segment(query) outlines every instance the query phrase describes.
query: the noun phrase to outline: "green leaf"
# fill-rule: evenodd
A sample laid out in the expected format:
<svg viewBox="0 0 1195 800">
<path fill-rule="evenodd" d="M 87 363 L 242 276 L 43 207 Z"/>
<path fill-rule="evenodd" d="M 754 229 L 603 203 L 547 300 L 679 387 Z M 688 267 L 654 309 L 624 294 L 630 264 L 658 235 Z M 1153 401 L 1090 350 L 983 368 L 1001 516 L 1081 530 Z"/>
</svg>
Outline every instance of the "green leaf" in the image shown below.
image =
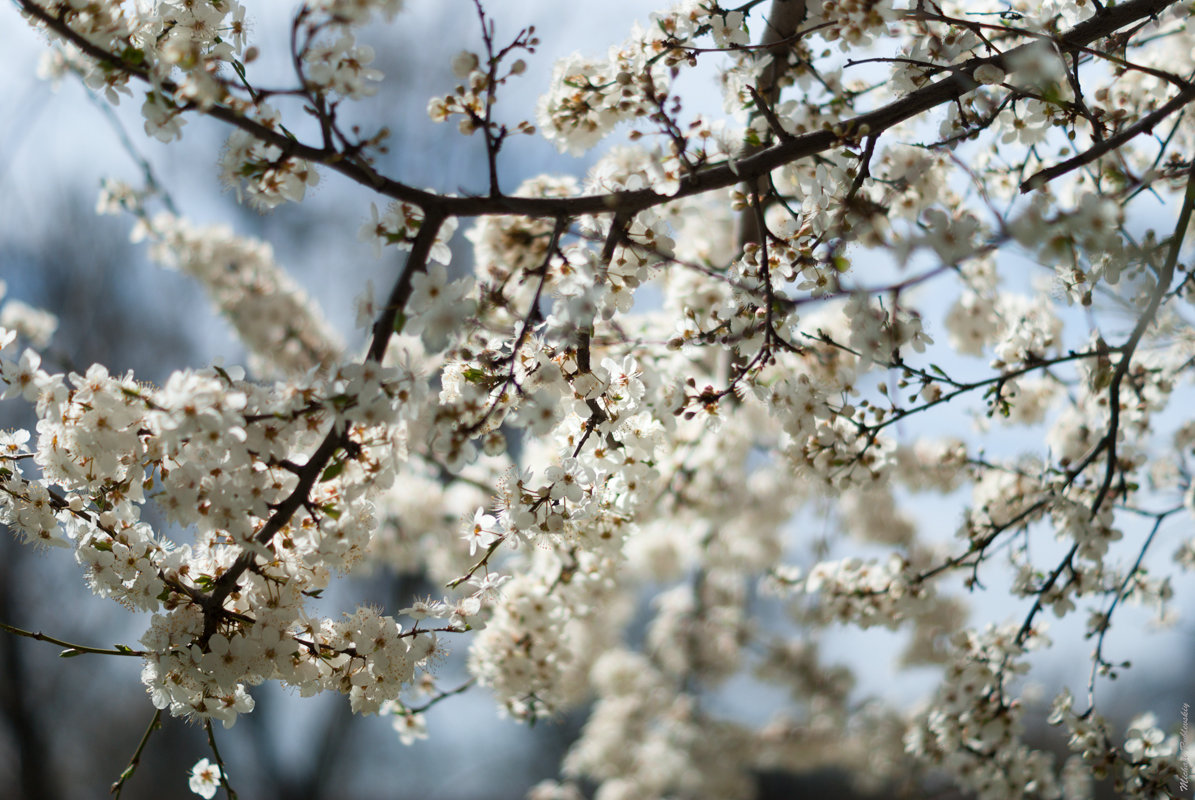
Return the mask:
<svg viewBox="0 0 1195 800">
<path fill-rule="evenodd" d="M 320 482 L 325 482 L 333 479 L 339 475 L 344 470 L 344 462 L 339 459 L 328 466 L 321 475 Z"/>
<path fill-rule="evenodd" d="M 469 367 L 464 370 L 462 375 L 467 382 L 478 384 L 483 383 L 488 376 L 488 374 L 482 369 L 474 367 Z"/>
<path fill-rule="evenodd" d="M 64 658 L 72 658 L 84 654 L 85 651 L 75 648 L 69 648 L 59 652 L 59 657 Z"/>
</svg>

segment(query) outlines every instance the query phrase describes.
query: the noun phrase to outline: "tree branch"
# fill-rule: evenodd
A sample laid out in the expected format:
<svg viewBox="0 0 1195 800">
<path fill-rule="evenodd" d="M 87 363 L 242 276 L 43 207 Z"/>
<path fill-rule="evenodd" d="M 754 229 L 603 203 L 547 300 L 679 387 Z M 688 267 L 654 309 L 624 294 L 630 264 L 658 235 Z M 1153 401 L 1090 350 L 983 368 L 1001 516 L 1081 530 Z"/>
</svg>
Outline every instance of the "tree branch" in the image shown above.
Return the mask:
<svg viewBox="0 0 1195 800">
<path fill-rule="evenodd" d="M 204 112 L 279 148 L 287 155 L 319 163 L 385 196 L 419 205 L 430 215 L 433 209 L 444 216 L 473 216 L 514 214 L 532 217 L 553 217 L 616 212 L 633 213 L 679 198 L 691 196 L 758 178 L 781 166 L 839 147 L 846 141 L 878 133 L 943 104 L 955 101 L 979 86 L 970 76 L 978 66 L 992 65 L 1005 70 L 1040 40 L 1036 40 L 996 55 L 974 58 L 954 66 L 952 74 L 872 111 L 847 119 L 832 130 L 813 131 L 765 148 L 735 162 L 712 165 L 681 178 L 679 191 L 668 197 L 647 189 L 607 194 L 559 198 L 497 197 L 480 196 L 450 197 L 417 189 L 381 175 L 358 157 L 306 145 L 247 117 L 240 111 L 218 102 Z M 1064 55 L 1076 52 L 1132 23 L 1149 18 L 1176 4 L 1176 0 L 1129 0 L 1081 23 L 1051 39 Z M 32 0 L 13 0 L 17 5 L 91 57 L 149 83 L 149 72 L 97 47 Z M 170 81 L 161 81 L 160 89 L 172 92 L 179 87 Z"/>
<path fill-rule="evenodd" d="M 1039 171 L 1021 183 L 1020 188 L 1021 193 L 1027 193 L 1066 173 L 1090 163 L 1109 153 L 1119 149 L 1132 139 L 1141 134 L 1150 132 L 1160 122 L 1168 116 L 1178 111 L 1195 100 L 1195 86 L 1188 86 L 1167 103 L 1116 134 L 1098 142 L 1082 153 L 1056 165 Z"/>
<path fill-rule="evenodd" d="M 434 211 L 427 211 L 403 269 L 374 327 L 373 336 L 366 360 L 381 362 L 393 333 L 395 320 L 409 298 L 414 275 L 425 270 L 430 252 L 444 219 L 443 215 Z M 290 494 L 275 507 L 272 515 L 255 537 L 257 544 L 267 545 L 276 533 L 288 524 L 293 517 L 307 502 L 311 490 L 334 454 L 348 442 L 348 428 L 334 425 L 317 449 L 299 471 L 297 484 Z M 222 616 L 224 602 L 235 589 L 241 576 L 254 562 L 257 556 L 254 551 L 246 551 L 215 581 L 210 594 L 203 601 L 205 621 L 201 642 L 205 644 L 216 631 L 216 627 Z"/>
</svg>

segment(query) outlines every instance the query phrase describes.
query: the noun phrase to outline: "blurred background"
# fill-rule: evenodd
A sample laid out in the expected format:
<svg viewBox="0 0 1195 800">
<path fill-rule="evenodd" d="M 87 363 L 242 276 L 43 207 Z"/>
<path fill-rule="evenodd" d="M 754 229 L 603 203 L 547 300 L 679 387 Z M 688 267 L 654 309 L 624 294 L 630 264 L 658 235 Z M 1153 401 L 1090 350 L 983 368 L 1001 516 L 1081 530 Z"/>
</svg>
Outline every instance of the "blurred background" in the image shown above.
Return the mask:
<svg viewBox="0 0 1195 800">
<path fill-rule="evenodd" d="M 377 197 L 325 170 L 306 202 L 258 214 L 221 189 L 216 164 L 228 129 L 196 115 L 189 116 L 182 142 L 167 146 L 143 137 L 139 95 L 110 110 L 69 77 L 54 91 L 36 73 L 45 44 L 7 3 L 0 10 L 0 269 L 9 296 L 58 314 L 60 326 L 47 356 L 51 370 L 83 370 L 94 361 L 156 383 L 178 368 L 245 362 L 243 351 L 192 280 L 149 263 L 144 246 L 129 243 L 130 216 L 97 216 L 93 210 L 101 179 L 117 178 L 140 187 L 143 173 L 133 154 L 149 162 L 182 214 L 198 224 L 223 223 L 272 243 L 279 262 L 316 297 L 337 328 L 355 344 L 353 301 L 369 280 L 386 287 L 401 262 L 390 253 L 379 260 L 355 236 Z M 558 762 L 584 721 L 583 711 L 528 728 L 499 717 L 486 693 L 476 689 L 442 703 L 429 713 L 430 738 L 405 748 L 385 720 L 352 717 L 343 697 L 301 699 L 268 685 L 255 688 L 256 710 L 217 736 L 240 798 L 396 798 L 497 800 L 522 797 L 538 780 L 557 776 Z M 54 645 L 0 635 L 0 797 L 50 800 L 107 797 L 154 713 L 138 677 L 138 660 L 88 656 L 62 661 Z M 362 38 L 377 50 L 375 66 L 387 75 L 376 96 L 351 108 L 365 130 L 387 125 L 393 133 L 379 169 L 412 185 L 457 192 L 483 191 L 486 172 L 483 143 L 427 119 L 427 100 L 455 85 L 449 61 L 460 49 L 482 46 L 470 0 L 411 0 L 396 22 Z M 136 644 L 147 620 L 91 595 L 64 551 L 38 552 L 0 534 L 0 622 L 91 645 Z M 624 38 L 635 18 L 644 22 L 656 3 L 641 0 L 565 3 L 554 0 L 504 0 L 490 4 L 501 41 L 534 24 L 542 42 L 525 75 L 510 84 L 498 111 L 505 122 L 530 119 L 556 59 L 575 50 L 595 56 Z M 1182 702 L 1195 700 L 1190 623 L 1147 638 L 1142 635 L 1148 614 L 1120 618 L 1130 638 L 1108 640 L 1142 664 L 1128 673 L 1104 710 L 1123 720 L 1138 710 L 1153 709 L 1164 727 L 1176 723 Z M 187 797 L 186 770 L 209 754 L 202 729 L 169 718 L 150 741 L 125 798 Z M 894 685 L 891 672 L 876 666 L 874 633 L 843 632 L 833 639 L 833 653 L 847 663 L 870 664 L 858 690 L 911 704 L 933 682 L 932 670 Z M 582 159 L 562 155 L 537 136 L 512 138 L 499 165 L 505 189 L 543 171 L 581 175 L 602 149 Z M 252 6 L 253 36 L 264 57 L 253 67 L 267 85 L 289 84 L 285 47 L 291 4 L 275 1 Z M 366 601 L 399 608 L 413 595 L 436 591 L 419 576 L 376 574 L 351 582 L 336 603 L 344 609 Z M 759 776 L 760 797 L 851 797 L 834 774 Z M 1050 698 L 1057 683 L 1085 686 L 1088 648 L 1051 652 L 1036 674 Z M 712 67 L 687 77 L 689 109 L 716 111 L 722 106 Z M 726 706 L 760 721 L 770 707 L 748 688 Z M 17 402 L 0 405 L 0 428 L 33 427 L 33 416 Z M 438 673 L 441 687 L 463 682 L 463 641 Z M 1033 735 L 1051 748 L 1061 744 L 1052 730 Z M 1136 653 L 1132 629 L 1152 650 Z M 927 518 L 954 513 L 944 507 L 925 510 Z M 457 264 L 469 263 L 457 235 Z"/>
</svg>

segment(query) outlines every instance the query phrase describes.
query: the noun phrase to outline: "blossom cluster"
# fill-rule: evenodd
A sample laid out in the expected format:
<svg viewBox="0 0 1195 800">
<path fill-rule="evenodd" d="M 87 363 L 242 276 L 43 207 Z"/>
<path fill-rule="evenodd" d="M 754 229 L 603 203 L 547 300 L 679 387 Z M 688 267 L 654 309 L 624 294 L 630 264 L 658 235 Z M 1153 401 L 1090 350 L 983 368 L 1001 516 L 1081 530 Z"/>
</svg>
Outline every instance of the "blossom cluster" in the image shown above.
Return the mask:
<svg viewBox="0 0 1195 800">
<path fill-rule="evenodd" d="M 28 543 L 69 547 L 94 593 L 152 616 L 137 655 L 152 705 L 173 715 L 229 724 L 254 708 L 253 687 L 274 680 L 303 695 L 337 691 L 360 713 L 388 715 L 403 743 L 430 735 L 415 694 L 446 701 L 430 674 L 452 639 L 467 642 L 466 669 L 506 714 L 525 722 L 593 704 L 558 776 L 531 796 L 574 799 L 591 782 L 598 798 L 750 797 L 759 771 L 846 767 L 867 791 L 941 774 L 985 800 L 1089 796 L 1105 777 L 1132 798 L 1170 792 L 1186 757 L 1165 725 L 1140 715 L 1125 730 L 1062 693 L 1047 714 L 1021 684 L 1049 613 L 1094 642 L 1089 696 L 1121 669 L 1104 637 L 1132 602 L 1173 617 L 1172 564 L 1155 571 L 1156 545 L 1191 508 L 1195 426 L 1181 422 L 1195 351 L 1186 305 L 1195 296 L 1183 244 L 1195 205 L 1191 123 L 1176 113 L 1189 100 L 1195 42 L 1183 3 L 946 3 L 903 10 L 888 2 L 781 0 L 731 9 L 711 0 L 682 0 L 602 55 L 562 58 L 531 122 L 506 128 L 493 113 L 540 43 L 529 26 L 503 44 L 482 3 L 475 4 L 484 45 L 451 57 L 457 85 L 427 104 L 433 121 L 453 120 L 490 164 L 489 193 L 469 196 L 408 186 L 376 167 L 387 133 L 343 128 L 345 104 L 366 102 L 381 85 L 365 26 L 401 11 L 399 0 L 328 0 L 300 5 L 291 19 L 291 88 L 257 88 L 244 8 L 238 2 L 18 4 L 60 47 L 48 71 L 73 71 L 114 101 L 143 83 L 146 134 L 173 144 L 189 116 L 203 112 L 234 126 L 218 164 L 222 180 L 258 210 L 302 200 L 326 169 L 374 193 L 358 237 L 379 255 L 391 245 L 406 258 L 382 294 L 366 288 L 357 304 L 368 345 L 354 354 L 264 243 L 153 208 L 158 196 L 114 182 L 103 188 L 101 211 L 130 211 L 153 259 L 199 281 L 248 349 L 250 366 L 178 370 L 157 387 L 98 365 L 55 371 L 50 316 L 10 299 L 0 311 L 0 382 L 37 413 L 35 429 L 0 433 L 0 519 Z M 906 645 L 893 663 L 932 667 L 941 680 L 917 708 L 861 696 L 849 665 L 829 663 L 820 644 L 839 627 L 896 632 Z M 398 610 L 361 606 L 323 619 L 310 603 L 339 576 L 368 568 L 422 575 L 451 589 Z M 537 132 L 562 152 L 586 154 L 625 123 L 629 142 L 601 151 L 585 176 L 535 175 L 507 194 L 497 179 L 506 135 Z M 717 63 L 726 117 L 689 114 L 679 95 L 686 69 Z M 778 687 L 790 701 L 766 722 L 720 703 L 741 680 Z M 965 593 L 1003 579 L 1025 616 L 995 624 L 968 609 Z M 1061 726 L 1071 753 L 1062 765 L 1032 743 L 1031 724 Z M 229 778 L 222 765 L 199 762 L 190 780 L 201 795 Z M 1171 212 L 1156 197 L 1183 203 L 1172 232 L 1137 225 Z M 285 113 L 294 98 L 317 124 L 308 132 Z M 1190 538 L 1177 544 L 1179 567 L 1195 564 Z M 946 523 L 932 509 L 961 503 Z M 1014 256 L 1039 264 L 1019 276 Z"/>
<path fill-rule="evenodd" d="M 160 265 L 183 272 L 201 284 L 223 316 L 228 320 L 251 355 L 250 365 L 258 375 L 276 370 L 288 375 L 299 375 L 318 367 L 329 367 L 338 361 L 344 345 L 316 305 L 275 260 L 271 246 L 267 242 L 238 236 L 226 226 L 198 228 L 166 211 L 149 218 L 138 195 L 126 184 L 109 182 L 103 187 L 98 205 L 100 213 L 131 212 L 140 218 L 132 233 L 133 241 L 151 240 L 151 255 Z"/>
</svg>

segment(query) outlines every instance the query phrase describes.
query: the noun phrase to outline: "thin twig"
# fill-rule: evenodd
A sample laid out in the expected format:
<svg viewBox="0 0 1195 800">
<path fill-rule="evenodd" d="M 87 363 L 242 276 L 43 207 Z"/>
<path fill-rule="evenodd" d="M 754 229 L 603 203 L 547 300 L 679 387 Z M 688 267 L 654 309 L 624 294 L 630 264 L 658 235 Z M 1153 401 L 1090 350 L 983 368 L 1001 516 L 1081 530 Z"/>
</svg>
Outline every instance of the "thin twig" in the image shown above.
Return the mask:
<svg viewBox="0 0 1195 800">
<path fill-rule="evenodd" d="M 1101 157 L 1120 148 L 1138 135 L 1151 132 L 1156 125 L 1168 116 L 1178 111 L 1195 100 L 1195 86 L 1181 91 L 1167 103 L 1119 132 L 1098 142 L 1080 154 L 1053 166 L 1039 171 L 1021 183 L 1020 190 L 1024 194 L 1040 187 L 1046 183 L 1071 171 L 1097 160 Z"/>
<path fill-rule="evenodd" d="M 116 800 L 120 798 L 124 787 L 127 782 L 135 773 L 144 750 L 153 732 L 161 728 L 161 709 L 156 709 L 149 724 L 143 734 L 136 749 L 130 759 L 126 768 L 112 785 L 110 789 Z"/>
<path fill-rule="evenodd" d="M 0 623 L 0 630 L 16 635 L 40 641 L 52 643 L 65 648 L 59 655 L 63 657 L 72 657 L 84 654 L 127 656 L 133 656 L 142 657 L 148 655 L 147 651 L 136 650 L 123 646 L 110 649 L 93 647 L 69 642 L 61 639 L 38 632 L 29 631 L 4 623 Z"/>
<path fill-rule="evenodd" d="M 228 772 L 220 754 L 215 739 L 211 719 L 209 718 L 204 721 L 204 727 L 206 732 L 208 743 L 220 772 L 220 782 L 226 793 L 228 800 L 237 800 L 237 794 L 232 788 L 228 779 Z"/>
</svg>

